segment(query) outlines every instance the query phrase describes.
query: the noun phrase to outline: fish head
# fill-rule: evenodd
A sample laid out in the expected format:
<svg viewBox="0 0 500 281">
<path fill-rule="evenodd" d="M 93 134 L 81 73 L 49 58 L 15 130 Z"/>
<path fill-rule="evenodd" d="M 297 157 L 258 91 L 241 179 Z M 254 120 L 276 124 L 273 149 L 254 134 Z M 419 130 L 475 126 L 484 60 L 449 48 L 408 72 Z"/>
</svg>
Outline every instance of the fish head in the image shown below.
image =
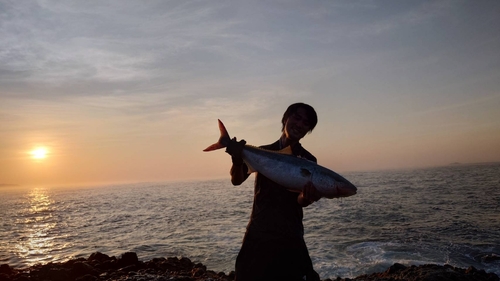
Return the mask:
<svg viewBox="0 0 500 281">
<path fill-rule="evenodd" d="M 322 192 L 323 196 L 329 199 L 336 198 L 344 197 L 348 197 L 356 194 L 357 192 L 357 188 L 353 185 L 349 183 L 341 182 L 336 182 L 336 183 L 329 187 L 326 191 Z"/>
<path fill-rule="evenodd" d="M 354 185 L 346 179 L 334 172 L 330 170 L 324 170 L 321 176 L 318 178 L 323 182 L 319 185 L 323 187 L 320 191 L 324 197 L 331 199 L 332 198 L 347 197 L 357 194 L 357 189 L 355 185 Z"/>
<path fill-rule="evenodd" d="M 336 195 L 337 193 L 336 197 L 348 197 L 356 194 L 357 193 L 357 189 L 352 183 L 348 182 L 339 181 L 335 183 Z"/>
</svg>

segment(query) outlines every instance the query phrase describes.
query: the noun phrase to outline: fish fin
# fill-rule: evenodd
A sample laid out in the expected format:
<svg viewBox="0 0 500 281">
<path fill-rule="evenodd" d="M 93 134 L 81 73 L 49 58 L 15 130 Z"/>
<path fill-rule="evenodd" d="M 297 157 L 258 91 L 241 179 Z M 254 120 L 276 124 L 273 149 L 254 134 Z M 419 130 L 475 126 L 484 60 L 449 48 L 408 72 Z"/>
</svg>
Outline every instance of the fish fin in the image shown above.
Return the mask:
<svg viewBox="0 0 500 281">
<path fill-rule="evenodd" d="M 312 173 L 307 169 L 303 168 L 301 168 L 300 172 L 302 176 L 307 177 L 311 177 Z"/>
<path fill-rule="evenodd" d="M 206 151 L 211 151 L 223 148 L 227 146 L 230 140 L 229 134 L 228 133 L 224 125 L 221 121 L 222 120 L 218 120 L 218 123 L 220 132 L 220 136 L 219 141 L 209 146 L 205 149 L 202 151 L 208 152 Z"/>
<path fill-rule="evenodd" d="M 293 152 L 291 146 L 288 146 L 276 152 L 283 154 L 289 155 L 293 155 Z"/>
<path fill-rule="evenodd" d="M 248 170 L 247 174 L 250 174 L 254 172 L 257 172 L 257 170 L 255 169 L 245 161 L 245 163 L 247 166 Z"/>
</svg>

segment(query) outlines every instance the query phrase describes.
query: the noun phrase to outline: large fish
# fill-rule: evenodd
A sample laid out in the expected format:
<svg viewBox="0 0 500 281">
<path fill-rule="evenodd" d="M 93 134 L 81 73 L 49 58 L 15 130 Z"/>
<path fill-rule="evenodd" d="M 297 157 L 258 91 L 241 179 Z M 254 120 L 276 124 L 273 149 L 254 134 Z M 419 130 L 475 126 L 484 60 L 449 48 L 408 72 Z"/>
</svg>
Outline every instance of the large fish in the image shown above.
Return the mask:
<svg viewBox="0 0 500 281">
<path fill-rule="evenodd" d="M 347 180 L 335 172 L 308 160 L 294 156 L 289 146 L 283 150 L 277 151 L 268 150 L 249 145 L 245 145 L 242 151 L 242 157 L 248 168 L 248 173 L 258 172 L 275 182 L 293 191 L 301 192 L 303 188 L 308 182 L 312 182 L 316 189 L 320 192 L 323 197 L 329 198 L 346 197 L 356 194 L 357 188 Z M 231 140 L 227 131 L 223 123 L 218 119 L 221 134 L 218 142 L 213 144 L 203 151 L 210 151 L 222 148 L 227 147 Z"/>
</svg>

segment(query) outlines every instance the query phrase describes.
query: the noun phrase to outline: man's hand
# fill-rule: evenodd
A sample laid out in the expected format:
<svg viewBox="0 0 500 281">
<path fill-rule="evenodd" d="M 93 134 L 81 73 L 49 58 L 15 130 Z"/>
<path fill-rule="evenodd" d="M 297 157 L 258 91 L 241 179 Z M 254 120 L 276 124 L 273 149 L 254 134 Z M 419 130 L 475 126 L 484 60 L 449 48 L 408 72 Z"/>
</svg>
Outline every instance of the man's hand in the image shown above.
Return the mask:
<svg viewBox="0 0 500 281">
<path fill-rule="evenodd" d="M 232 156 L 233 165 L 234 164 L 241 165 L 243 162 L 242 155 L 242 151 L 246 143 L 246 141 L 245 140 L 241 140 L 238 142 L 236 138 L 233 138 L 229 143 L 226 148 L 226 152 Z"/>
<path fill-rule="evenodd" d="M 231 155 L 232 162 L 233 164 L 230 169 L 231 181 L 234 186 L 239 185 L 247 179 L 248 175 L 247 173 L 248 169 L 243 163 L 242 152 L 246 142 L 245 140 L 241 140 L 238 142 L 236 138 L 233 138 L 228 144 L 226 148 L 226 152 Z"/>
<path fill-rule="evenodd" d="M 321 194 L 319 192 L 315 187 L 312 182 L 308 182 L 304 187 L 303 191 L 300 193 L 297 200 L 298 200 L 299 205 L 305 207 L 317 201 L 321 198 Z"/>
</svg>

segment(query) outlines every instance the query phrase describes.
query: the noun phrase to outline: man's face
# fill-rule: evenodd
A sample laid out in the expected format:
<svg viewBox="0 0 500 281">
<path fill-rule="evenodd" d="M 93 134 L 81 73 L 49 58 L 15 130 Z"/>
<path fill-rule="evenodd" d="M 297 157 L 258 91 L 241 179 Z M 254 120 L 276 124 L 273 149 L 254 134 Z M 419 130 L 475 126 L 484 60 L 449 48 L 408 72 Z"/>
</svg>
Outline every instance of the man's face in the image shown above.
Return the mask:
<svg viewBox="0 0 500 281">
<path fill-rule="evenodd" d="M 298 141 L 305 136 L 310 129 L 311 125 L 307 117 L 306 110 L 302 108 L 298 108 L 298 109 L 295 113 L 290 115 L 287 120 L 285 124 L 284 132 L 286 137 L 294 141 Z"/>
</svg>

